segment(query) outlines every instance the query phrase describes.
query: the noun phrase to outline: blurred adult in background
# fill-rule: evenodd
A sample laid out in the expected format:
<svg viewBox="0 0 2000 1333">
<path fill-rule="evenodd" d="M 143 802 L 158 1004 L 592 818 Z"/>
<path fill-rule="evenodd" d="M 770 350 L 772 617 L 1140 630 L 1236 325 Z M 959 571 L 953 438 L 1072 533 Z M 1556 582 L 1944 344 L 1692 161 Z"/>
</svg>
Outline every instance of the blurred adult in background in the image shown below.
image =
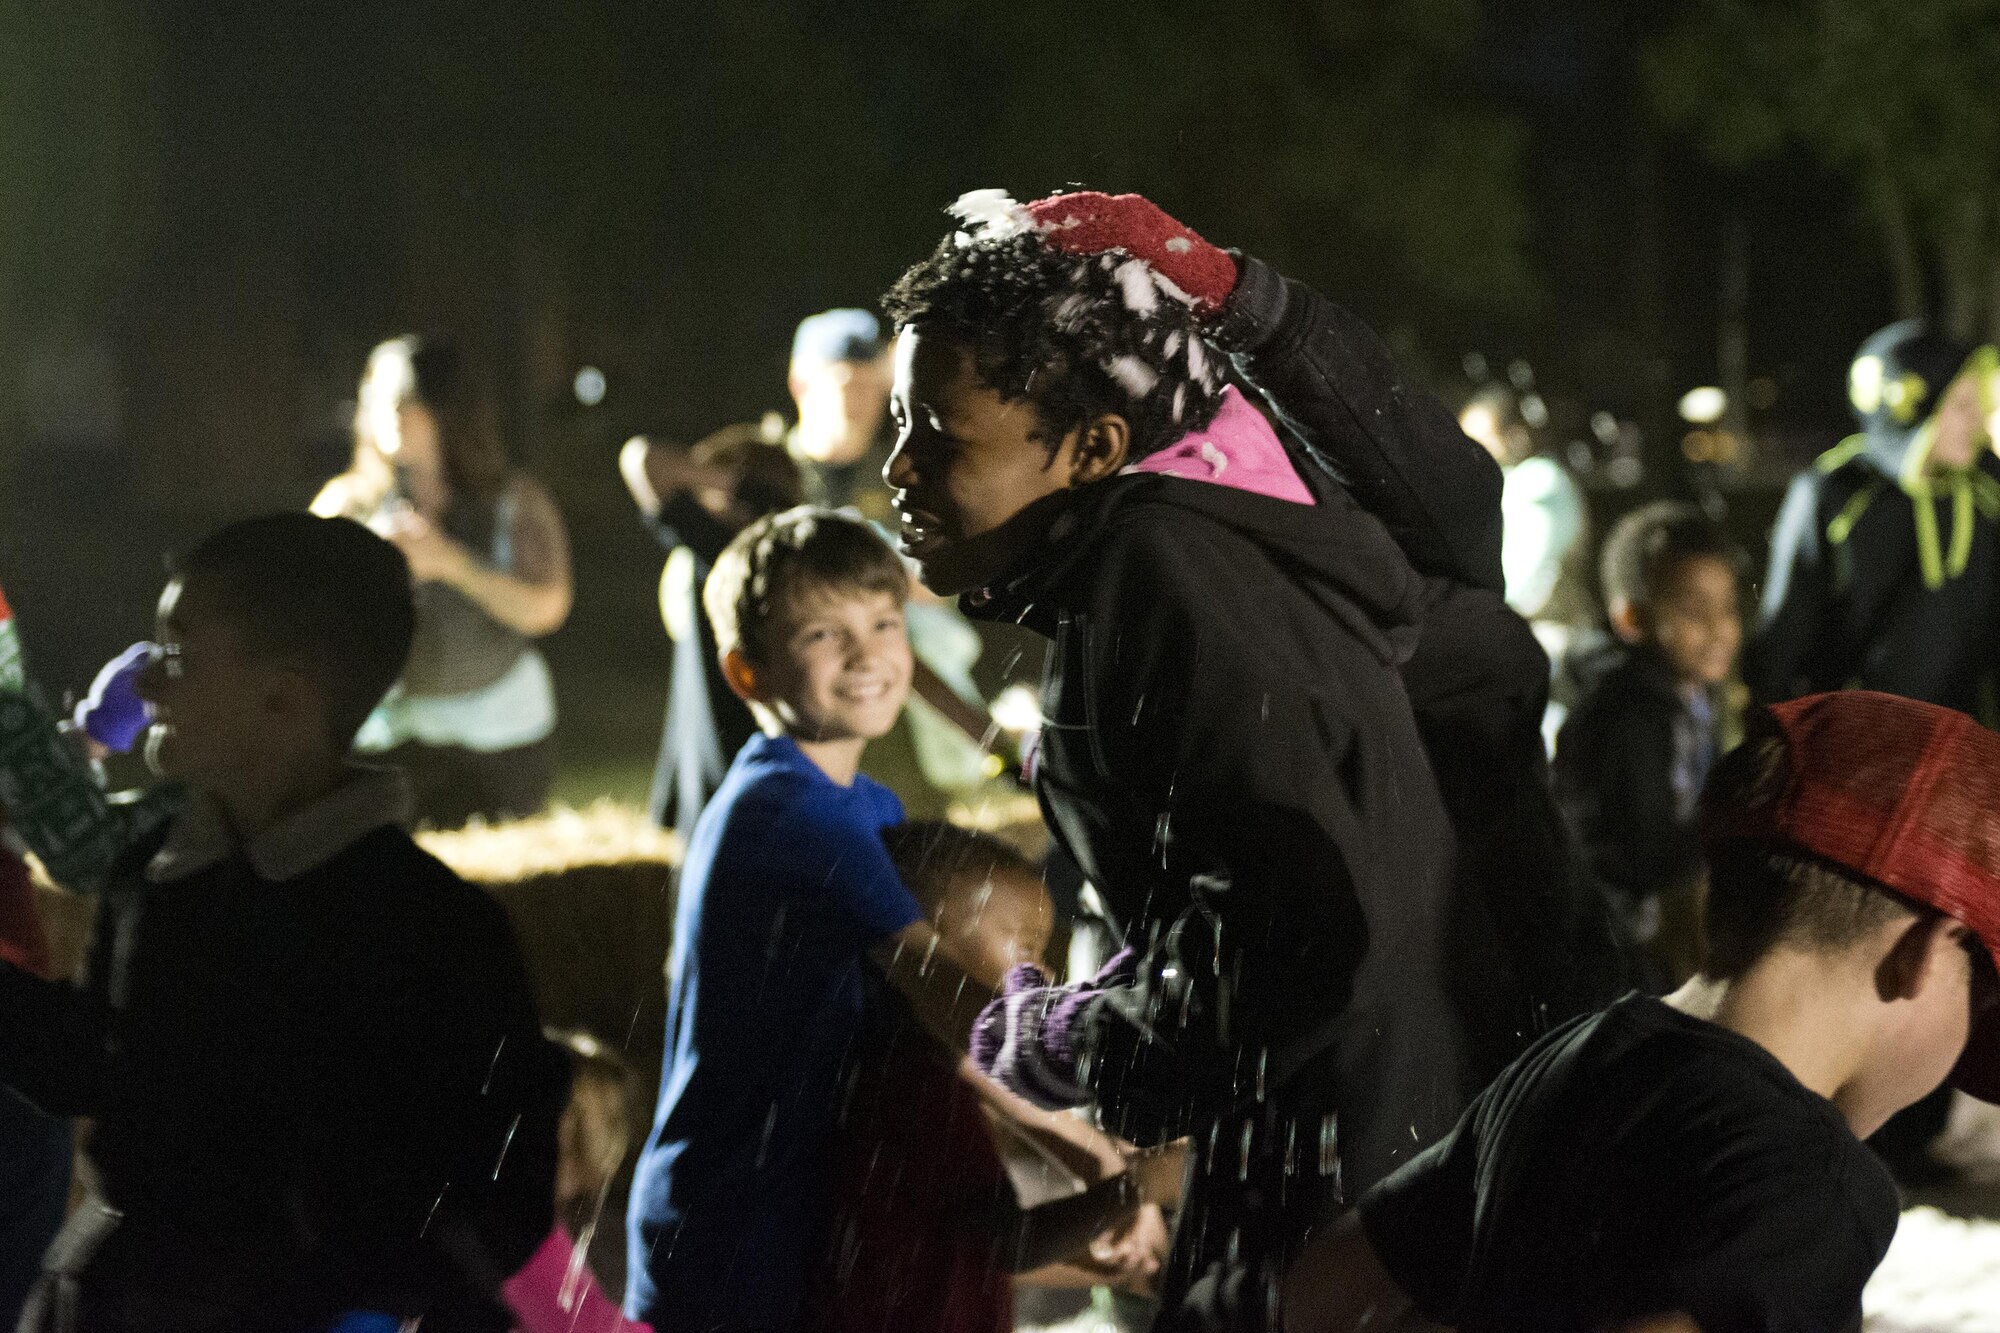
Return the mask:
<svg viewBox="0 0 2000 1333">
<path fill-rule="evenodd" d="M 1745 678 L 1759 702 L 1778 702 L 1812 692 L 1859 686 L 1953 708 L 1996 724 L 1995 682 L 2000 673 L 2000 461 L 1993 457 L 1995 351 L 1959 343 L 1921 320 L 1891 324 L 1864 343 L 1850 369 L 1849 396 L 1861 428 L 1794 479 L 1774 528 L 1760 624 L 1746 651 Z"/>
<path fill-rule="evenodd" d="M 668 714 L 650 802 L 655 819 L 686 834 L 735 750 L 752 732 L 741 706 L 722 684 L 697 599 L 708 564 L 737 529 L 763 513 L 800 502 L 855 511 L 889 535 L 892 495 L 881 474 L 892 443 L 885 432 L 890 378 L 887 348 L 878 319 L 865 309 L 837 308 L 808 316 L 795 330 L 786 382 L 798 416 L 788 429 L 772 413 L 760 422 L 723 428 L 691 450 L 644 436 L 629 441 L 620 457 L 620 471 L 644 518 L 670 550 L 687 549 L 688 557 L 670 556 L 661 584 L 663 621 L 676 646 Z M 981 634 L 953 606 L 920 592 L 905 609 L 918 666 L 911 700 L 895 729 L 870 747 L 863 769 L 898 795 L 912 818 L 942 818 L 955 801 L 975 793 L 994 777 L 998 766 L 982 745 L 993 726 L 972 671 L 985 649 Z M 704 654 L 697 683 L 695 662 L 681 658 L 696 647 Z M 715 726 L 713 748 L 703 722 Z"/>
<path fill-rule="evenodd" d="M 1502 557 L 1506 603 L 1531 623 L 1546 651 L 1555 659 L 1565 650 L 1572 630 L 1592 619 L 1584 568 L 1589 522 L 1587 505 L 1576 481 L 1558 460 L 1538 450 L 1533 428 L 1523 415 L 1523 398 L 1507 383 L 1491 383 L 1479 389 L 1459 412 L 1460 428 L 1490 453 L 1503 470 L 1502 514 L 1503 526 Z"/>
<path fill-rule="evenodd" d="M 382 343 L 371 353 L 359 390 L 352 461 L 313 501 L 312 512 L 362 520 L 399 547 L 411 565 L 417 605 L 416 639 L 405 674 L 358 735 L 355 748 L 406 769 L 414 789 L 416 819 L 441 827 L 534 813 L 546 804 L 554 774 L 555 701 L 549 669 L 533 641 L 559 629 L 569 614 L 573 594 L 567 532 L 552 498 L 539 482 L 512 464 L 499 436 L 490 383 L 460 349 L 435 337 L 406 335 Z"/>
<path fill-rule="evenodd" d="M 2000 724 L 2000 462 L 1994 456 L 1996 350 L 1969 347 L 1922 320 L 1905 320 L 1879 331 L 1863 344 L 1850 368 L 1849 395 L 1860 429 L 1794 479 L 1774 527 L 1759 626 L 1745 650 L 1744 678 L 1758 702 L 1774 703 L 1817 692 L 1858 686 L 1968 712 L 1991 728 Z M 1945 1127 L 1949 1095 L 1935 1094 L 1896 1117 L 1872 1142 L 1906 1183 L 1920 1183 L 1940 1173 L 1927 1148 Z"/>
<path fill-rule="evenodd" d="M 647 526 L 669 553 L 659 584 L 659 613 L 674 647 L 666 717 L 648 805 L 654 821 L 686 837 L 731 760 L 757 729 L 747 707 L 725 682 L 712 627 L 701 609 L 701 590 L 714 561 L 738 531 L 759 517 L 801 504 L 805 491 L 800 468 L 779 444 L 784 434 L 775 422 L 724 426 L 688 450 L 641 436 L 628 441 L 620 455 L 620 472 Z"/>
<path fill-rule="evenodd" d="M 802 469 L 808 503 L 834 508 L 853 507 L 877 524 L 889 519 L 890 505 L 882 471 L 891 447 L 884 430 L 891 376 L 886 345 L 877 318 L 865 309 L 837 308 L 810 316 L 797 326 L 786 381 L 797 412 L 797 422 L 785 436 L 786 450 Z"/>
</svg>

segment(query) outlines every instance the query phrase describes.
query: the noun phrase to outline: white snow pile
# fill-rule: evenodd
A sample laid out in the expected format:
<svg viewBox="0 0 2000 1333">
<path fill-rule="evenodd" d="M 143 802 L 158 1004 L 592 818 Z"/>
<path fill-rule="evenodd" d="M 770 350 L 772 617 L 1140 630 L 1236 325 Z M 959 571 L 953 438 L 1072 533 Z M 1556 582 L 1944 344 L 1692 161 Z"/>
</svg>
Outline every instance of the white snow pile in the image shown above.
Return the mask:
<svg viewBox="0 0 2000 1333">
<path fill-rule="evenodd" d="M 1905 1212 L 1890 1250 L 1864 1292 L 1864 1333 L 1993 1333 L 2000 1328 L 2000 1221 L 1958 1219 L 1928 1206 Z"/>
</svg>

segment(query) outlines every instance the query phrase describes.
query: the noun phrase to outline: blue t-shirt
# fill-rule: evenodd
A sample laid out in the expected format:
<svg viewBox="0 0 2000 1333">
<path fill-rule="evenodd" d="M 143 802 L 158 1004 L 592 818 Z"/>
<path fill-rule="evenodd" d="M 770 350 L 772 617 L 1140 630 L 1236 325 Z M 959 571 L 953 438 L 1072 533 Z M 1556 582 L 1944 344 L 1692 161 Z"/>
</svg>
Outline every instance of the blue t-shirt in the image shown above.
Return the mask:
<svg viewBox="0 0 2000 1333">
<path fill-rule="evenodd" d="M 788 738 L 758 735 L 746 743 L 691 834 L 680 879 L 668 978 L 665 1060 L 657 1115 L 636 1172 L 628 1217 L 628 1314 L 662 1331 L 744 1326 L 782 1327 L 792 1321 L 809 1272 L 825 1248 L 831 1210 L 829 1152 L 850 1054 L 863 1014 L 863 958 L 870 947 L 924 917 L 890 860 L 881 831 L 904 820 L 898 798 L 864 775 L 847 788 L 835 783 Z"/>
</svg>

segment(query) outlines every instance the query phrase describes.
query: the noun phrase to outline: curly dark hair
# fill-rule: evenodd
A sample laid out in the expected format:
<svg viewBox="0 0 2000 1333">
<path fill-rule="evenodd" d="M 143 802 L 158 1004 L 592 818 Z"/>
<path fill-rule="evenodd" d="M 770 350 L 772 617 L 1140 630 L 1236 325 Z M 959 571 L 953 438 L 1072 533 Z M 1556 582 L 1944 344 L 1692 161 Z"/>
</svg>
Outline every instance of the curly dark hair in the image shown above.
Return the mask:
<svg viewBox="0 0 2000 1333">
<path fill-rule="evenodd" d="M 1193 310 L 1160 287 L 1143 262 L 1118 254 L 1077 256 L 1050 248 L 1033 229 L 998 237 L 952 232 L 929 257 L 909 269 L 883 297 L 882 308 L 898 329 L 914 325 L 968 349 L 978 379 L 1008 400 L 1032 403 L 1040 428 L 1037 437 L 1053 451 L 1066 436 L 1096 416 L 1116 413 L 1131 426 L 1131 457 L 1140 458 L 1213 421 L 1226 381 L 1223 354 L 1205 345 Z"/>
</svg>

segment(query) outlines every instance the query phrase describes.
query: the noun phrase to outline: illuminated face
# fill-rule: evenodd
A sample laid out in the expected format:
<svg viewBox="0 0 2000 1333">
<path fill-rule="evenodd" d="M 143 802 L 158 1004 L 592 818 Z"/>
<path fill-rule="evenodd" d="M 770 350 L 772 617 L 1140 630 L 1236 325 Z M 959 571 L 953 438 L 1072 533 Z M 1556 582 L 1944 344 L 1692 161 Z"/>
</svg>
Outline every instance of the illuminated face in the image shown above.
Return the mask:
<svg viewBox="0 0 2000 1333">
<path fill-rule="evenodd" d="M 136 681 L 138 694 L 152 707 L 145 752 L 148 764 L 161 775 L 183 781 L 198 790 L 219 790 L 258 768 L 253 757 L 266 751 L 276 718 L 270 705 L 275 667 L 247 649 L 233 621 L 225 615 L 212 590 L 200 577 L 170 581 L 160 598 L 155 639 L 159 649 Z"/>
<path fill-rule="evenodd" d="M 814 743 L 877 739 L 891 730 L 907 698 L 913 673 L 913 659 L 900 600 L 886 592 L 836 593 L 806 593 L 786 617 L 782 636 L 774 646 L 771 661 L 757 667 L 758 699 L 775 713 L 795 740 Z"/>
<path fill-rule="evenodd" d="M 988 985 L 997 986 L 1012 967 L 1023 962 L 1042 963 L 1051 937 L 1053 909 L 1045 887 L 1039 879 L 1009 867 L 996 867 L 990 876 L 967 874 L 952 886 L 938 910 L 934 925 L 943 945 L 967 972 Z"/>
<path fill-rule="evenodd" d="M 1039 424 L 1033 405 L 1025 400 L 1009 401 L 978 379 L 968 352 L 956 343 L 924 336 L 918 327 L 908 327 L 897 338 L 890 406 L 898 441 L 884 474 L 896 491 L 903 551 L 917 562 L 923 583 L 934 592 L 951 595 L 991 583 L 1043 538 L 1072 476 L 1074 442 L 1066 439 L 1052 454 L 1047 442 L 1034 436 Z"/>
<path fill-rule="evenodd" d="M 790 369 L 789 384 L 799 416 L 798 448 L 812 462 L 834 465 L 850 464 L 862 460 L 879 433 L 886 409 L 889 378 L 884 357 L 868 361 L 799 362 Z"/>
<path fill-rule="evenodd" d="M 1651 634 L 1680 682 L 1710 686 L 1722 684 L 1731 675 L 1742 640 L 1741 616 L 1735 572 L 1726 560 L 1711 555 L 1682 558 L 1669 572 L 1668 578 L 1648 611 L 1647 622 Z"/>
<path fill-rule="evenodd" d="M 1929 456 L 1932 466 L 1944 469 L 1961 469 L 1973 465 L 1987 436 L 1987 423 L 1982 417 L 1979 383 L 1975 375 L 1962 375 L 1951 384 L 1934 415 L 1934 434 Z"/>
</svg>

